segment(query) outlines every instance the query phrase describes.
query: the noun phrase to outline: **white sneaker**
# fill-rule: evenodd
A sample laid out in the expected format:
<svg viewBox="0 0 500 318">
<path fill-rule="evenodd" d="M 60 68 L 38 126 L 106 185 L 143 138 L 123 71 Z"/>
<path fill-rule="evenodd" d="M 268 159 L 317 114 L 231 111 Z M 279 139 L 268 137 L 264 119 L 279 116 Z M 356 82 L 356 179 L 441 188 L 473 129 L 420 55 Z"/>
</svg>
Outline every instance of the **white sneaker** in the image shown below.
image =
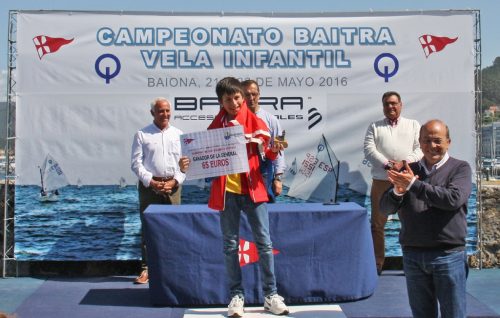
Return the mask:
<svg viewBox="0 0 500 318">
<path fill-rule="evenodd" d="M 244 309 L 244 300 L 241 296 L 237 295 L 232 298 L 232 299 L 228 307 L 228 317 L 243 317 Z"/>
<path fill-rule="evenodd" d="M 269 311 L 274 314 L 277 315 L 287 315 L 289 312 L 288 308 L 284 302 L 284 298 L 278 295 L 279 294 L 275 294 L 270 296 L 265 297 L 265 301 L 264 306 L 265 310 Z"/>
</svg>

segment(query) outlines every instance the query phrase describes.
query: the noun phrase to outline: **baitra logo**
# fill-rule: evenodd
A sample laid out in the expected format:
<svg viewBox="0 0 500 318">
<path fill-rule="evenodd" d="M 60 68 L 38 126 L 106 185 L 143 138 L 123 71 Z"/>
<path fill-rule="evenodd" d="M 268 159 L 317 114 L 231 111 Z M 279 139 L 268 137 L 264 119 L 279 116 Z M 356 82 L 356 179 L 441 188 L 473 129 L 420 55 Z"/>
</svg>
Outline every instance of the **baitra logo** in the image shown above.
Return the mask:
<svg viewBox="0 0 500 318">
<path fill-rule="evenodd" d="M 239 242 L 239 253 L 238 251 L 240 267 L 253 263 L 258 262 L 259 258 L 258 254 L 258 250 L 255 243 L 240 239 Z M 273 254 L 275 255 L 279 253 L 279 251 L 275 249 L 272 250 Z"/>
<path fill-rule="evenodd" d="M 69 40 L 62 38 L 55 38 L 43 35 L 38 35 L 33 38 L 33 41 L 40 60 L 41 60 L 44 55 L 47 54 L 53 53 L 57 51 L 64 45 L 71 43 L 75 38 Z"/>
<path fill-rule="evenodd" d="M 458 38 L 458 37 L 454 38 L 442 37 L 426 34 L 421 36 L 420 35 L 419 40 L 421 45 L 424 51 L 426 58 L 431 54 L 443 50 L 447 45 L 455 42 Z"/>
<path fill-rule="evenodd" d="M 183 141 L 185 145 L 187 145 L 191 143 L 191 142 L 195 140 L 191 138 L 184 138 Z"/>
</svg>

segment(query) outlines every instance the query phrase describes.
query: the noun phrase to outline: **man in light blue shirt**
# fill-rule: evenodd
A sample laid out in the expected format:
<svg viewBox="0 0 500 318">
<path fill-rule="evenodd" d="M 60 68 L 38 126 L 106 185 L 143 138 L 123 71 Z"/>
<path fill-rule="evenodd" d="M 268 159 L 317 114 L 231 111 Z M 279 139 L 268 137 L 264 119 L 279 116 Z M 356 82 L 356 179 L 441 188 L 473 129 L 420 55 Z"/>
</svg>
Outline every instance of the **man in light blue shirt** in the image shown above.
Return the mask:
<svg viewBox="0 0 500 318">
<path fill-rule="evenodd" d="M 283 135 L 283 132 L 280 124 L 277 118 L 273 115 L 260 107 L 259 103 L 260 93 L 260 89 L 258 83 L 253 80 L 248 80 L 241 82 L 244 90 L 246 103 L 249 109 L 265 122 L 269 129 L 271 134 L 271 145 L 276 137 Z M 280 195 L 282 191 L 282 177 L 286 167 L 284 154 L 280 153 L 276 159 L 272 161 L 265 161 L 261 162 L 261 169 L 267 189 L 270 203 L 277 201 L 275 197 Z"/>
</svg>

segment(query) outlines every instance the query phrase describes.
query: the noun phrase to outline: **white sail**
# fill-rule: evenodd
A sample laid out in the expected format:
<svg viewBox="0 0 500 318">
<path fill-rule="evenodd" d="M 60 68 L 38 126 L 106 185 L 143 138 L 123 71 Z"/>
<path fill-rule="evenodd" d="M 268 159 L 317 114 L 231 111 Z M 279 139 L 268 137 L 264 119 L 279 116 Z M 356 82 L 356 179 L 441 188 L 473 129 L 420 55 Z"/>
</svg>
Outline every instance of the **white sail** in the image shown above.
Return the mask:
<svg viewBox="0 0 500 318">
<path fill-rule="evenodd" d="M 121 177 L 119 181 L 119 188 L 125 188 L 127 184 L 126 185 L 126 181 L 124 177 Z"/>
<path fill-rule="evenodd" d="M 323 135 L 315 148 L 305 154 L 302 160 L 298 161 L 297 171 L 294 177 L 287 195 L 305 200 L 327 203 L 331 203 L 335 202 L 338 183 L 339 162 L 329 145 Z"/>
<path fill-rule="evenodd" d="M 283 180 L 283 185 L 289 187 L 290 187 L 293 182 L 295 176 L 297 172 L 297 160 L 295 157 L 291 165 L 285 170 Z"/>
<path fill-rule="evenodd" d="M 48 153 L 41 168 L 42 180 L 42 187 L 45 192 L 54 191 L 69 184 L 69 183 L 62 169 L 56 160 Z"/>
<path fill-rule="evenodd" d="M 203 190 L 206 188 L 207 188 L 207 183 L 205 179 L 206 178 L 202 178 L 194 180 L 196 183 L 195 183 L 197 187 Z"/>
</svg>

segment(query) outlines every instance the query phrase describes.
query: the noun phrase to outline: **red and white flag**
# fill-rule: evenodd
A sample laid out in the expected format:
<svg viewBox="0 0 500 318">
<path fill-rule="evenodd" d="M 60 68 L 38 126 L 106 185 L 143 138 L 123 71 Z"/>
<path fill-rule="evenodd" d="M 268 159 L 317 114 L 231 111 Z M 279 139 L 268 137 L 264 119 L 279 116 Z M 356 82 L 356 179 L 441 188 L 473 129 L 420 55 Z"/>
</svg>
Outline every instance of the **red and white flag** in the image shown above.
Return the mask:
<svg viewBox="0 0 500 318">
<path fill-rule="evenodd" d="M 40 60 L 45 54 L 53 53 L 57 51 L 64 45 L 71 43 L 75 38 L 69 40 L 62 38 L 55 38 L 43 35 L 39 35 L 35 37 L 34 36 L 33 41 Z"/>
<path fill-rule="evenodd" d="M 256 244 L 252 242 L 241 239 L 239 241 L 239 252 L 238 250 L 240 267 L 242 267 L 248 264 L 254 263 L 258 261 L 259 260 L 258 251 Z M 273 255 L 279 254 L 279 250 L 273 249 Z"/>
<path fill-rule="evenodd" d="M 421 45 L 424 51 L 426 58 L 431 54 L 443 50 L 447 45 L 455 42 L 458 38 L 458 37 L 454 38 L 442 37 L 426 34 L 421 36 L 420 35 L 419 40 Z"/>
</svg>

